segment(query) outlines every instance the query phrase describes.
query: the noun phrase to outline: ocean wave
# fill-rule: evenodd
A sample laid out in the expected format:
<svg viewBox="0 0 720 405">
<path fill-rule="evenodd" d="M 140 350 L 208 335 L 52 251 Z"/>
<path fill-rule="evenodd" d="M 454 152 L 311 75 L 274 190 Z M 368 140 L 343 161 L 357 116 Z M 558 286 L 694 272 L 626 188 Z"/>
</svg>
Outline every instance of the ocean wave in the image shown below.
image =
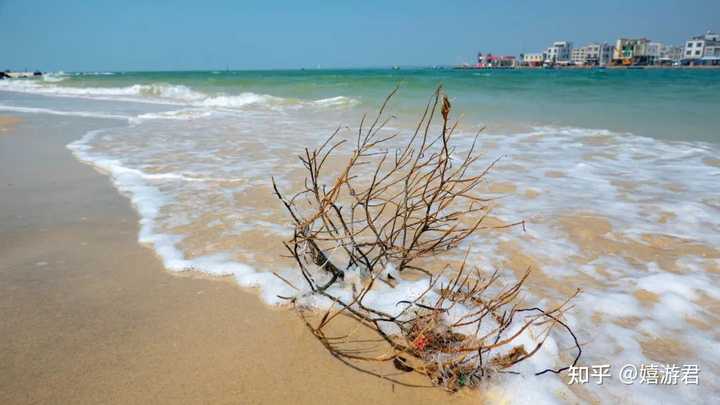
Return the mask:
<svg viewBox="0 0 720 405">
<path fill-rule="evenodd" d="M 14 81 L 0 81 L 0 90 L 52 96 L 84 98 L 175 105 L 187 105 L 196 107 L 238 109 L 254 107 L 274 109 L 313 107 L 318 108 L 338 108 L 356 106 L 360 101 L 349 97 L 340 96 L 308 101 L 300 99 L 279 97 L 270 95 L 245 92 L 238 94 L 224 94 L 212 95 L 194 90 L 187 86 L 160 83 L 146 84 L 135 84 L 124 87 L 80 87 L 58 86 L 51 83 L 65 80 L 64 76 L 47 75 L 42 78 L 44 83 L 32 80 Z"/>
<path fill-rule="evenodd" d="M 50 73 L 46 73 L 42 75 L 42 80 L 45 82 L 53 83 L 60 82 L 68 78 L 67 77 L 64 72 L 60 71 L 61 72 Z"/>
<path fill-rule="evenodd" d="M 117 74 L 113 72 L 75 72 L 77 73 L 73 73 L 73 75 L 78 76 L 109 76 Z"/>
<path fill-rule="evenodd" d="M 323 107 L 331 107 L 350 106 L 354 106 L 359 104 L 359 100 L 353 98 L 342 96 L 335 97 L 327 98 L 313 101 L 315 105 Z"/>
<path fill-rule="evenodd" d="M 73 87 L 50 85 L 44 85 L 36 81 L 31 80 L 15 81 L 9 80 L 0 82 L 0 90 L 46 95 L 94 98 L 99 99 L 116 96 L 122 100 L 122 97 L 138 97 L 129 101 L 143 101 L 143 99 L 149 99 L 145 101 L 162 101 L 162 99 L 167 99 L 167 101 L 189 101 L 203 99 L 205 96 L 201 93 L 194 92 L 185 86 L 177 86 L 160 84 L 144 85 L 137 84 L 125 87 Z"/>
<path fill-rule="evenodd" d="M 293 103 L 288 99 L 267 95 L 246 92 L 238 95 L 221 95 L 212 97 L 208 97 L 194 104 L 206 107 L 240 108 L 252 105 L 264 105 L 270 107 L 276 106 L 278 107 L 291 104 Z"/>
</svg>

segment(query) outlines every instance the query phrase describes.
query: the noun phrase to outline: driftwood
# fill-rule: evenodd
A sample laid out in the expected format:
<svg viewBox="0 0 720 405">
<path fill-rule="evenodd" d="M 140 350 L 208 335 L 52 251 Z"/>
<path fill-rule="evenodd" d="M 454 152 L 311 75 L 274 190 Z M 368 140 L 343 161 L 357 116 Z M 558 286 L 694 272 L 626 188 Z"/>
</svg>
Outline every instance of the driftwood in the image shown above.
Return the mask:
<svg viewBox="0 0 720 405">
<path fill-rule="evenodd" d="M 387 133 L 385 110 L 395 91 L 390 94 L 369 126 L 363 117 L 350 154 L 344 164 L 334 165 L 336 175 L 328 177 L 326 172 L 349 141 L 339 138 L 339 129 L 317 149 L 306 149 L 300 158 L 307 172 L 304 188 L 286 197 L 273 179 L 274 191 L 287 210 L 294 226 L 293 238 L 284 244 L 298 266 L 303 286 L 280 277 L 300 293 L 295 297 L 284 297 L 293 305 L 312 332 L 331 354 L 353 368 L 402 384 L 405 372 L 427 376 L 431 384 L 453 391 L 477 385 L 484 378 L 498 372 L 513 372 L 510 368 L 536 354 L 554 328 L 559 326 L 573 338 L 577 352 L 571 365 L 577 364 L 581 350 L 571 329 L 561 320 L 570 300 L 552 309 L 522 308 L 518 296 L 530 272 L 516 282 L 503 286 L 498 272 L 487 275 L 467 263 L 469 246 L 463 260 L 452 260 L 448 254 L 478 231 L 488 228 L 489 202 L 475 191 L 495 163 L 474 174 L 477 134 L 471 147 L 459 157 L 452 142 L 457 126 L 450 123 L 451 104 L 439 87 L 429 102 L 412 136 L 405 142 L 398 142 L 399 133 Z M 369 296 L 381 289 L 401 288 L 406 279 L 423 280 L 424 291 L 397 301 L 393 310 L 368 304 Z M 319 314 L 305 303 L 308 296 L 325 300 L 329 308 Z M 531 331 L 535 338 L 530 345 L 516 342 Z M 558 373 L 570 367 L 537 371 Z M 507 226 L 525 226 L 521 221 Z"/>
</svg>

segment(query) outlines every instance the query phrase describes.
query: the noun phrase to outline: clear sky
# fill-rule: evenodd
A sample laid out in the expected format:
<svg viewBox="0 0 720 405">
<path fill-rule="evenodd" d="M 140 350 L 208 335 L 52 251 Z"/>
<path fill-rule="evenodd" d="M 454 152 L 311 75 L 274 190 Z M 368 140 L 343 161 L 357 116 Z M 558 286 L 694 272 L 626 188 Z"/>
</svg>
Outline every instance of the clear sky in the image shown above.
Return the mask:
<svg viewBox="0 0 720 405">
<path fill-rule="evenodd" d="M 128 70 L 246 69 L 317 67 L 350 67 L 452 64 L 472 61 L 477 51 L 505 54 L 540 51 L 556 40 L 572 40 L 576 45 L 591 41 L 613 41 L 619 36 L 643 36 L 666 43 L 681 44 L 691 35 L 697 35 L 708 29 L 720 30 L 720 0 L 598 0 L 594 1 L 562 0 L 449 1 L 399 0 L 333 1 L 299 0 L 293 1 L 137 0 L 0 0 L 0 68 L 78 71 Z"/>
</svg>

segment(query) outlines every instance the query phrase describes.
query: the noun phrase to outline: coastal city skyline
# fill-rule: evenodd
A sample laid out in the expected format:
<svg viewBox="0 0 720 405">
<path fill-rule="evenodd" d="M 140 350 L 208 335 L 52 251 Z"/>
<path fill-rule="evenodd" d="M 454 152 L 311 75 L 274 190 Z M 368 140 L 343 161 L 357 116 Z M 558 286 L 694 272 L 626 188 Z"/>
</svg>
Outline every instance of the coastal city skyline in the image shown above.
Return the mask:
<svg viewBox="0 0 720 405">
<path fill-rule="evenodd" d="M 703 34 L 691 36 L 680 44 L 666 43 L 650 39 L 646 37 L 632 38 L 624 36 L 613 42 L 603 42 L 593 41 L 583 44 L 576 44 L 570 40 L 555 41 L 543 51 L 522 53 L 516 57 L 515 55 L 506 55 L 490 52 L 478 52 L 476 63 L 465 63 L 457 67 L 466 68 L 495 68 L 577 66 L 720 66 L 720 34 L 708 29 Z"/>
</svg>

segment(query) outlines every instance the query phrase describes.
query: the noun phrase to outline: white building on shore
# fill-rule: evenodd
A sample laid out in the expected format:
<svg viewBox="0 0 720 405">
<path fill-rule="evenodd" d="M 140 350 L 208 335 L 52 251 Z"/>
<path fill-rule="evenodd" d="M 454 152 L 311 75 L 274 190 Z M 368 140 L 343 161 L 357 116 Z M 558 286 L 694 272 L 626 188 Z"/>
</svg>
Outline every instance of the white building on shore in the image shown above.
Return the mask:
<svg viewBox="0 0 720 405">
<path fill-rule="evenodd" d="M 571 58 L 572 46 L 572 42 L 568 41 L 557 41 L 552 44 L 545 52 L 545 63 L 565 63 L 570 62 Z"/>
<path fill-rule="evenodd" d="M 537 67 L 542 66 L 547 56 L 543 53 L 526 53 L 522 55 L 522 63 L 527 66 Z"/>
<path fill-rule="evenodd" d="M 705 45 L 703 53 L 703 59 L 709 60 L 711 59 L 720 60 L 720 41 L 708 41 Z"/>
<path fill-rule="evenodd" d="M 579 47 L 577 48 L 573 48 L 571 51 L 571 58 L 570 58 L 573 63 L 577 65 L 585 65 L 586 59 L 586 52 L 585 47 Z"/>
<path fill-rule="evenodd" d="M 667 45 L 659 42 L 648 42 L 647 48 L 648 64 L 653 65 L 672 64 L 681 60 L 683 52 L 683 47 Z"/>
<path fill-rule="evenodd" d="M 685 43 L 683 59 L 694 61 L 706 58 L 711 58 L 720 57 L 720 54 L 715 55 L 720 45 L 720 34 L 708 31 L 703 35 L 693 37 Z"/>
<path fill-rule="evenodd" d="M 596 65 L 603 66 L 609 64 L 612 58 L 614 47 L 606 43 L 591 43 L 586 46 L 572 49 L 571 54 L 571 60 L 578 65 Z"/>
<path fill-rule="evenodd" d="M 683 57 L 683 48 L 682 44 L 677 46 L 669 46 L 661 56 L 661 62 L 666 61 L 679 62 Z"/>
</svg>

